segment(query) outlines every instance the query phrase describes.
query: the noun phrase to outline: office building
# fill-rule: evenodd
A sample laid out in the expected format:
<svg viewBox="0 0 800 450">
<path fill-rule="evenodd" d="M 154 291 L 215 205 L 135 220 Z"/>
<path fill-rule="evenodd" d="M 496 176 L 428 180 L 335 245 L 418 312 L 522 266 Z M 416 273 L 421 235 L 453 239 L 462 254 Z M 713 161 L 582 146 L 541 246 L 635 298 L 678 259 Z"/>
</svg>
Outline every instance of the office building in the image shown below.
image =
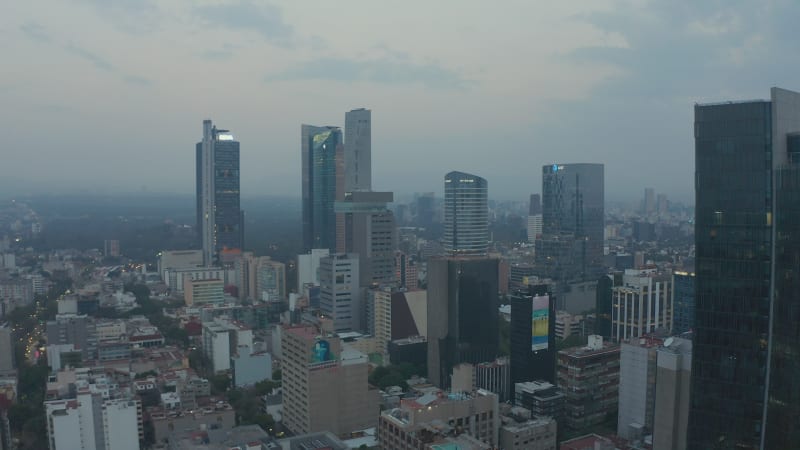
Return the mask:
<svg viewBox="0 0 800 450">
<path fill-rule="evenodd" d="M 515 292 L 511 297 L 510 353 L 511 369 L 511 384 L 535 380 L 544 380 L 555 384 L 556 362 L 555 327 L 555 302 L 550 298 L 548 285 L 529 285 L 526 289 Z"/>
<path fill-rule="evenodd" d="M 527 219 L 527 230 L 528 242 L 536 242 L 534 241 L 542 235 L 542 225 L 543 221 L 541 203 L 541 196 L 538 194 L 530 194 L 529 213 Z"/>
<path fill-rule="evenodd" d="M 371 110 L 360 108 L 345 113 L 344 161 L 344 192 L 371 191 L 371 181 Z"/>
<path fill-rule="evenodd" d="M 196 279 L 184 278 L 184 287 L 183 291 L 185 304 L 187 306 L 197 306 L 214 303 L 215 304 L 221 304 L 224 300 L 224 284 L 222 280 L 218 279 Z"/>
<path fill-rule="evenodd" d="M 231 366 L 233 373 L 233 386 L 237 388 L 254 385 L 254 384 L 264 380 L 272 380 L 272 359 L 270 354 L 266 352 L 258 352 L 254 351 L 252 346 L 244 345 L 238 345 L 236 353 L 231 355 Z"/>
<path fill-rule="evenodd" d="M 508 402 L 512 397 L 512 389 L 510 371 L 511 368 L 509 358 L 505 357 L 501 357 L 493 361 L 479 363 L 474 365 L 474 388 L 482 389 L 497 394 L 500 402 Z"/>
<path fill-rule="evenodd" d="M 798 366 L 800 315 L 800 290 L 796 264 L 800 239 L 796 231 L 798 206 L 797 155 L 800 148 L 800 94 L 772 87 L 770 100 L 695 105 L 696 206 L 695 317 L 693 345 L 692 390 L 687 449 L 704 449 L 722 445 L 727 448 L 792 448 L 800 441 L 800 426 L 796 419 L 800 414 Z"/>
<path fill-rule="evenodd" d="M 252 329 L 238 322 L 232 321 L 225 318 L 220 318 L 203 324 L 202 331 L 203 353 L 210 362 L 214 373 L 223 372 L 231 369 L 231 356 L 238 354 L 240 346 L 245 346 L 253 349 L 253 340 Z"/>
<path fill-rule="evenodd" d="M 498 272 L 498 260 L 487 258 L 441 257 L 428 260 L 427 312 L 428 366 L 428 380 L 442 389 L 449 388 L 453 366 L 462 363 L 477 363 L 494 360 L 498 354 Z"/>
<path fill-rule="evenodd" d="M 272 260 L 268 257 L 257 257 L 253 262 L 252 266 L 251 288 L 252 286 L 251 297 L 257 301 L 284 301 L 286 298 L 286 275 L 285 264 Z"/>
<path fill-rule="evenodd" d="M 158 255 L 157 268 L 159 275 L 164 281 L 168 280 L 167 270 L 171 269 L 195 269 L 203 266 L 203 254 L 202 250 L 177 250 L 173 251 L 167 250 L 162 250 Z"/>
<path fill-rule="evenodd" d="M 302 206 L 303 232 L 303 247 L 306 252 L 316 249 L 327 249 L 332 252 L 336 251 L 337 219 L 334 210 L 335 202 L 343 193 L 343 152 L 342 131 L 337 127 L 320 127 L 308 125 L 301 125 Z M 337 188 L 337 176 L 341 185 Z"/>
<path fill-rule="evenodd" d="M 675 272 L 672 278 L 673 288 L 672 293 L 673 297 L 672 301 L 673 309 L 672 334 L 677 335 L 688 332 L 693 330 L 694 326 L 695 300 L 695 274 L 687 272 Z"/>
<path fill-rule="evenodd" d="M 57 314 L 54 321 L 48 321 L 46 325 L 46 333 L 48 345 L 55 345 L 72 344 L 75 352 L 80 352 L 83 361 L 91 360 L 97 357 L 97 345 L 98 343 L 95 323 L 93 318 L 85 315 L 69 314 Z"/>
<path fill-rule="evenodd" d="M 398 285 L 401 289 L 414 290 L 418 288 L 418 277 L 417 264 L 416 260 L 405 253 L 398 250 L 395 254 L 394 269 L 395 267 L 395 279 Z"/>
<path fill-rule="evenodd" d="M 378 346 L 387 352 L 389 343 L 395 340 L 425 336 L 427 332 L 427 292 L 423 290 L 407 291 L 393 291 L 392 289 L 384 288 L 369 292 L 373 299 L 373 328 L 372 333 L 378 341 Z"/>
<path fill-rule="evenodd" d="M 659 338 L 647 337 L 636 337 L 621 343 L 619 383 L 619 399 L 617 429 L 617 434 L 628 440 L 635 441 L 652 434 L 653 430 L 656 399 L 656 373 L 657 351 L 664 341 Z"/>
<path fill-rule="evenodd" d="M 612 288 L 612 338 L 619 342 L 635 337 L 657 332 L 668 334 L 672 327 L 672 277 L 668 274 L 658 273 L 656 269 L 644 270 L 629 269 L 625 271 L 622 286 Z"/>
<path fill-rule="evenodd" d="M 355 254 L 346 254 L 336 253 L 321 259 L 319 268 L 320 290 L 320 311 L 333 321 L 334 330 L 338 332 L 362 330 L 366 323 L 366 311 L 362 301 L 362 296 L 359 280 L 359 256 Z"/>
<path fill-rule="evenodd" d="M 104 240 L 104 256 L 109 257 L 120 257 L 120 249 L 119 240 Z"/>
<path fill-rule="evenodd" d="M 319 263 L 322 258 L 328 256 L 331 252 L 327 249 L 312 249 L 306 254 L 298 255 L 297 262 L 297 267 L 298 281 L 297 292 L 302 292 L 302 289 L 306 284 L 319 285 L 319 275 L 318 277 Z"/>
<path fill-rule="evenodd" d="M 682 337 L 672 337 L 665 340 L 664 345 L 657 350 L 657 364 L 655 382 L 655 404 L 653 436 L 653 443 L 654 449 L 663 450 L 686 450 L 687 429 L 689 416 L 692 352 L 692 340 Z"/>
<path fill-rule="evenodd" d="M 604 166 L 600 164 L 552 164 L 543 167 L 542 214 L 542 238 L 536 241 L 536 260 L 541 276 L 552 278 L 560 282 L 576 279 L 589 279 L 596 280 L 604 271 L 603 255 L 604 239 Z"/>
<path fill-rule="evenodd" d="M 431 192 L 423 193 L 416 197 L 416 222 L 417 226 L 427 229 L 431 229 L 436 221 L 436 204 L 435 195 L 432 191 Z"/>
<path fill-rule="evenodd" d="M 565 395 L 564 414 L 564 425 L 568 430 L 577 431 L 603 423 L 609 415 L 617 412 L 620 363 L 620 347 L 603 341 L 602 336 L 590 335 L 587 347 L 569 348 L 558 352 L 557 384 Z"/>
<path fill-rule="evenodd" d="M 479 176 L 456 171 L 448 173 L 445 178 L 444 219 L 444 238 L 443 243 L 445 251 L 451 255 L 485 255 L 487 251 L 489 238 L 488 227 L 488 182 Z"/>
<path fill-rule="evenodd" d="M 357 254 L 359 258 L 359 279 L 362 286 L 366 287 L 374 285 L 389 284 L 395 283 L 394 254 L 396 247 L 396 239 L 394 214 L 387 208 L 387 204 L 393 201 L 393 194 L 389 192 L 370 192 L 356 191 L 345 193 L 343 201 L 336 202 L 335 209 L 337 216 L 342 216 L 344 221 L 343 232 L 344 243 L 337 244 L 337 248 L 342 248 L 344 252 Z"/>
<path fill-rule="evenodd" d="M 295 434 L 329 431 L 337 435 L 342 435 L 376 426 L 379 410 L 378 391 L 369 389 L 368 378 L 369 363 L 366 355 L 345 344 L 336 334 L 325 334 L 315 327 L 306 326 L 284 327 L 282 335 L 282 349 L 284 358 L 282 363 L 283 379 L 283 424 Z"/>
<path fill-rule="evenodd" d="M 656 212 L 656 203 L 655 190 L 652 188 L 645 188 L 644 194 L 643 205 L 643 213 L 650 214 Z"/>
<path fill-rule="evenodd" d="M 492 446 L 498 446 L 500 421 L 498 397 L 494 394 L 480 389 L 473 392 L 455 392 L 451 393 L 439 391 L 424 394 L 414 398 L 402 398 L 399 407 L 381 412 L 377 431 L 379 447 L 384 450 L 415 450 L 421 448 L 462 448 L 443 446 L 444 447 L 430 446 L 443 437 L 456 437 L 462 433 Z"/>
<path fill-rule="evenodd" d="M 218 262 L 219 252 L 224 249 L 243 249 L 243 213 L 240 208 L 240 145 L 227 130 L 217 129 L 210 120 L 203 120 L 203 140 L 196 145 L 196 183 L 197 205 L 197 229 L 200 236 L 205 266 L 212 266 Z"/>
</svg>

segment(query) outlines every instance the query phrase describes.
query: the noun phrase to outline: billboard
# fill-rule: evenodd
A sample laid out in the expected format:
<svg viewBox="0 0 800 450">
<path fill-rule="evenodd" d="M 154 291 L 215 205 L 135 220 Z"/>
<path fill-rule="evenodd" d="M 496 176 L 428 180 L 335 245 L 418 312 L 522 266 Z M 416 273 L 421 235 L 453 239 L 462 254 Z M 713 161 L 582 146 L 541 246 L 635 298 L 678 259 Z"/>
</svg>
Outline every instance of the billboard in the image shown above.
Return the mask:
<svg viewBox="0 0 800 450">
<path fill-rule="evenodd" d="M 549 295 L 539 295 L 532 298 L 532 330 L 531 351 L 545 350 L 548 348 L 549 332 Z"/>
</svg>

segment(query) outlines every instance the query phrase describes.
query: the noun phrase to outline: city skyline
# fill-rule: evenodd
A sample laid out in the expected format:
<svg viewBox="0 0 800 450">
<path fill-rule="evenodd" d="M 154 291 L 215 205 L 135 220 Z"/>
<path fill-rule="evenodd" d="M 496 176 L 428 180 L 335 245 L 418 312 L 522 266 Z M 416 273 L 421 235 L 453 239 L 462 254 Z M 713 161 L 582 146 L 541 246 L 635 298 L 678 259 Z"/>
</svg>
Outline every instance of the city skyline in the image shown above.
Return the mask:
<svg viewBox="0 0 800 450">
<path fill-rule="evenodd" d="M 798 46 L 786 17 L 796 16 L 797 5 L 775 5 L 771 9 L 748 6 L 678 5 L 640 4 L 622 9 L 613 1 L 580 5 L 515 4 L 505 8 L 471 3 L 460 11 L 460 27 L 439 27 L 451 11 L 446 5 L 426 6 L 426 20 L 420 20 L 413 4 L 379 13 L 374 5 L 326 6 L 312 15 L 299 4 L 269 5 L 243 1 L 221 4 L 80 1 L 75 4 L 18 5 L 0 20 L 0 24 L 15 69 L 0 77 L 0 95 L 11 107 L 0 117 L 8 127 L 7 146 L 27 150 L 0 171 L 3 190 L 90 190 L 111 185 L 120 192 L 191 192 L 192 171 L 180 165 L 187 139 L 200 119 L 210 116 L 235 129 L 245 147 L 241 158 L 246 167 L 266 168 L 242 173 L 242 191 L 297 196 L 295 142 L 299 123 L 341 123 L 341 112 L 362 106 L 373 110 L 373 188 L 403 195 L 407 173 L 414 173 L 418 192 L 437 191 L 441 174 L 453 169 L 479 173 L 492 182 L 494 195 L 500 199 L 524 198 L 540 185 L 539 174 L 525 169 L 553 160 L 602 162 L 608 166 L 608 198 L 633 198 L 628 186 L 651 186 L 677 200 L 690 200 L 693 187 L 692 141 L 683 124 L 691 122 L 691 103 L 717 98 L 758 98 L 764 84 L 792 87 L 791 70 L 779 55 L 792 54 Z M 353 32 L 333 34 L 318 22 L 323 15 Z M 44 62 L 62 67 L 58 79 L 42 69 Z M 446 160 L 466 152 L 461 167 L 450 167 Z M 36 163 L 42 160 L 59 161 L 52 169 Z M 361 19 L 392 16 L 392 21 Z M 147 132 L 132 133 L 130 123 Z M 45 16 L 38 13 L 40 6 L 52 13 Z M 80 31 L 67 24 L 81 22 Z M 105 170 L 94 170 L 101 160 Z M 414 36 L 405 32 L 414 24 Z"/>
</svg>

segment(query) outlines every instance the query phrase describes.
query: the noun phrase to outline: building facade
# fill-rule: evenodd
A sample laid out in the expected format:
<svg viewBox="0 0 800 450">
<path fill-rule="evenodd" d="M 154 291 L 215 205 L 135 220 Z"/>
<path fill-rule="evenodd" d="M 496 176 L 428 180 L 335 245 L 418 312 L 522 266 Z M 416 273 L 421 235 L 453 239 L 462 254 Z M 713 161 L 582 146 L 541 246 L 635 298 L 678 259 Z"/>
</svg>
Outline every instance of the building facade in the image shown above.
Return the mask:
<svg viewBox="0 0 800 450">
<path fill-rule="evenodd" d="M 494 360 L 497 356 L 499 343 L 498 330 L 498 260 L 488 258 L 442 257 L 429 260 L 428 267 L 427 308 L 428 380 L 442 389 L 449 389 L 452 370 L 455 365 L 462 363 L 476 364 L 481 362 Z"/>
<path fill-rule="evenodd" d="M 336 165 L 342 165 L 344 161 L 339 161 L 343 152 L 342 131 L 337 127 L 320 127 L 308 125 L 301 125 L 302 205 L 303 233 L 303 244 L 305 252 L 322 248 L 336 251 L 336 242 L 337 226 L 334 206 L 339 194 L 343 194 L 343 185 L 337 191 L 337 178 L 343 175 Z"/>
<path fill-rule="evenodd" d="M 543 166 L 542 215 L 542 238 L 536 242 L 536 261 L 543 275 L 561 281 L 576 279 L 597 279 L 604 271 L 603 255 L 604 239 L 604 166 L 600 164 L 554 164 Z"/>
<path fill-rule="evenodd" d="M 537 380 L 543 380 L 555 384 L 556 375 L 555 314 L 555 302 L 550 298 L 548 285 L 530 285 L 523 291 L 517 291 L 511 298 L 510 356 L 511 366 L 511 384 Z"/>
<path fill-rule="evenodd" d="M 360 331 L 365 324 L 366 311 L 363 305 L 359 280 L 359 256 L 355 254 L 333 254 L 320 260 L 319 274 L 320 282 L 320 311 L 332 319 L 334 331 Z"/>
<path fill-rule="evenodd" d="M 797 377 L 799 342 L 796 337 L 800 324 L 796 259 L 799 238 L 790 222 L 796 218 L 797 201 L 793 175 L 796 171 L 796 134 L 800 129 L 800 94 L 772 87 L 770 100 L 695 105 L 696 224 L 695 315 L 692 369 L 692 390 L 687 449 L 700 449 L 721 445 L 725 448 L 791 448 L 800 440 L 800 425 L 793 418 L 800 415 L 800 405 L 794 393 L 800 392 L 800 381 Z"/>
<path fill-rule="evenodd" d="M 488 227 L 488 182 L 479 176 L 456 171 L 448 173 L 445 177 L 444 220 L 444 238 L 443 243 L 445 251 L 452 255 L 485 255 L 487 251 L 489 238 Z"/>
<path fill-rule="evenodd" d="M 211 120 L 203 120 L 203 140 L 196 145 L 196 184 L 197 206 L 197 227 L 201 240 L 204 264 L 210 266 L 218 262 L 219 252 L 224 249 L 243 249 L 243 214 L 240 208 L 240 145 L 227 130 L 216 129 Z"/>
<path fill-rule="evenodd" d="M 372 190 L 371 175 L 371 110 L 360 108 L 345 113 L 344 162 L 345 177 L 344 182 L 345 192 L 368 191 Z"/>
<path fill-rule="evenodd" d="M 668 274 L 658 274 L 655 270 L 643 271 L 628 269 L 623 277 L 623 285 L 612 288 L 612 338 L 618 342 L 659 331 L 668 334 L 672 327 L 672 277 Z"/>
<path fill-rule="evenodd" d="M 676 335 L 692 331 L 694 327 L 695 300 L 695 274 L 687 272 L 674 272 L 672 281 L 673 285 L 673 297 L 672 301 L 673 309 L 672 334 Z"/>
<path fill-rule="evenodd" d="M 617 429 L 617 435 L 633 442 L 653 433 L 656 396 L 657 349 L 664 343 L 662 339 L 647 337 L 636 337 L 621 343 L 620 360 L 619 399 Z"/>
<path fill-rule="evenodd" d="M 656 396 L 654 417 L 653 440 L 653 448 L 668 450 L 685 450 L 687 441 L 687 430 L 689 415 L 692 354 L 692 340 L 680 337 L 664 340 L 664 345 L 657 350 Z"/>
<path fill-rule="evenodd" d="M 600 336 L 591 335 L 587 347 L 577 347 L 559 351 L 557 372 L 558 384 L 565 396 L 564 419 L 563 423 L 566 428 L 573 431 L 581 430 L 605 422 L 617 411 L 618 403 L 620 360 L 620 346 L 604 343 Z"/>
</svg>

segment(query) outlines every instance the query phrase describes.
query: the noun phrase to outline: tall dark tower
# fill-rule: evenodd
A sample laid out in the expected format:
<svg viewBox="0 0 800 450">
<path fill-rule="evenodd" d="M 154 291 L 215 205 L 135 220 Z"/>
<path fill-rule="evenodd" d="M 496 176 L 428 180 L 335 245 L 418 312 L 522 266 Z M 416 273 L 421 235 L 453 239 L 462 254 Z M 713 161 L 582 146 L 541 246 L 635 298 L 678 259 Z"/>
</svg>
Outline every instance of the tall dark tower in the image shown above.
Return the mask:
<svg viewBox="0 0 800 450">
<path fill-rule="evenodd" d="M 603 257 L 604 235 L 604 166 L 600 164 L 555 164 L 543 166 L 542 212 L 543 216 L 542 231 L 542 239 L 537 240 L 536 255 L 537 263 L 544 275 L 560 281 L 597 279 L 604 271 Z"/>
<path fill-rule="evenodd" d="M 551 297 L 548 285 L 529 285 L 526 290 L 520 290 L 511 296 L 510 362 L 512 388 L 515 383 L 538 380 L 544 380 L 556 384 L 556 356 L 557 352 L 555 344 L 555 303 Z"/>
<path fill-rule="evenodd" d="M 203 140 L 196 145 L 196 175 L 197 215 L 198 228 L 205 266 L 216 264 L 220 250 L 243 249 L 243 235 L 242 212 L 240 208 L 240 145 L 227 130 L 217 129 L 210 120 L 204 120 L 203 125 Z"/>
<path fill-rule="evenodd" d="M 443 257 L 429 259 L 428 266 L 427 307 L 428 315 L 428 376 L 430 381 L 441 388 L 446 389 L 450 387 L 453 367 L 460 363 L 476 363 L 492 361 L 497 357 L 499 343 L 498 328 L 498 260 L 482 257 Z"/>
<path fill-rule="evenodd" d="M 691 397 L 687 449 L 763 449 L 794 448 L 800 439 L 800 345 L 800 172 L 795 152 L 800 151 L 800 94 L 772 87 L 770 100 L 695 105 L 696 224 L 695 311 Z"/>
<path fill-rule="evenodd" d="M 337 172 L 341 176 L 341 169 L 337 169 L 337 160 L 342 158 L 342 131 L 337 127 L 320 127 L 308 125 L 301 125 L 302 207 L 303 231 L 303 245 L 306 252 L 316 248 L 323 248 L 336 252 L 337 223 L 334 207 L 337 198 Z"/>
</svg>

